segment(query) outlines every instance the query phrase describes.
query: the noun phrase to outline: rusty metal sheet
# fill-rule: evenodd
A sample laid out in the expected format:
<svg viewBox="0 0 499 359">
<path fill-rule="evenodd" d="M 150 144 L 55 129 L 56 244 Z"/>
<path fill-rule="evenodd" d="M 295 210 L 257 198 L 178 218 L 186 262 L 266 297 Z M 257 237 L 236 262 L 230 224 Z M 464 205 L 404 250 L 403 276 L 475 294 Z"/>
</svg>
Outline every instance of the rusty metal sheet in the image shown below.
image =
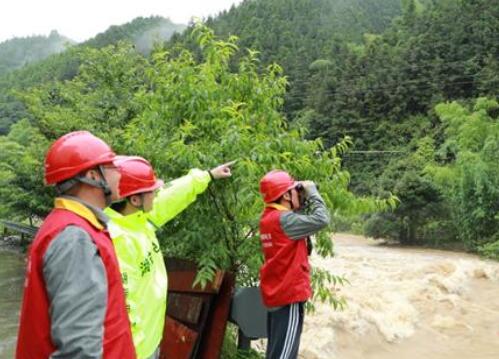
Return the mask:
<svg viewBox="0 0 499 359">
<path fill-rule="evenodd" d="M 202 359 L 216 359 L 220 358 L 226 328 L 230 310 L 231 299 L 234 291 L 235 283 L 235 278 L 234 274 L 226 272 L 219 292 L 215 299 L 208 318 L 206 326 L 204 329 L 202 334 L 198 357 Z"/>
<path fill-rule="evenodd" d="M 164 329 L 163 340 L 160 347 L 160 359 L 190 359 L 193 355 L 193 350 L 196 345 L 198 333 L 190 329 L 181 323 L 167 316 Z"/>
<path fill-rule="evenodd" d="M 203 293 L 207 293 L 216 294 L 219 290 L 224 276 L 224 272 L 220 271 L 216 271 L 215 277 L 212 282 L 207 283 L 206 287 L 203 288 L 197 284 L 194 288 L 193 285 L 196 275 L 196 271 L 179 271 L 177 272 L 168 272 L 168 284 L 170 292 Z"/>
<path fill-rule="evenodd" d="M 194 296 L 189 294 L 173 293 L 169 293 L 168 298 L 167 315 L 171 317 L 186 323 L 192 324 L 196 325 L 199 321 L 204 301 L 202 297 Z"/>
</svg>

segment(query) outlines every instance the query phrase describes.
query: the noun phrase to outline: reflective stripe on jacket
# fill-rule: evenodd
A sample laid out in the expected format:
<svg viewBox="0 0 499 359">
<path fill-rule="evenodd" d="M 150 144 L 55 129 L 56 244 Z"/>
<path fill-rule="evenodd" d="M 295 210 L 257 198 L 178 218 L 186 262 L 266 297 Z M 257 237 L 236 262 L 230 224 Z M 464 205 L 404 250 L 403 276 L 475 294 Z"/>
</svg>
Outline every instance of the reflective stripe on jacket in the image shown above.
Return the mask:
<svg viewBox="0 0 499 359">
<path fill-rule="evenodd" d="M 167 290 L 167 275 L 163 258 L 155 231 L 177 215 L 195 201 L 197 195 L 205 191 L 210 181 L 209 172 L 193 169 L 188 174 L 169 183 L 159 191 L 154 200 L 153 209 L 149 212 L 145 213 L 141 211 L 124 216 L 108 207 L 105 212 L 110 218 L 108 226 L 117 254 L 126 295 L 127 308 L 131 324 L 133 338 L 138 358 L 142 359 L 150 357 L 158 347 L 162 338 L 166 310 Z"/>
</svg>

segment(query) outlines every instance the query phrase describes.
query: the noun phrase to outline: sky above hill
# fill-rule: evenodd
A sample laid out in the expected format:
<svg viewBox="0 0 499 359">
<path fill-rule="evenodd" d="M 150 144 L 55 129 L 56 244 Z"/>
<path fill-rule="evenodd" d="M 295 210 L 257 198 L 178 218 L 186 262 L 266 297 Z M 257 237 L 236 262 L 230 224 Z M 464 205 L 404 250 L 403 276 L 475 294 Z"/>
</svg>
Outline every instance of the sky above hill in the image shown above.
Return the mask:
<svg viewBox="0 0 499 359">
<path fill-rule="evenodd" d="M 225 9 L 229 9 L 232 4 L 238 4 L 243 0 L 15 0 L 11 1 L 3 0 L 0 12 L 0 43 L 13 37 L 22 37 L 34 35 L 48 35 L 51 30 L 56 30 L 61 34 L 78 42 L 86 40 L 105 30 L 112 25 L 119 25 L 130 21 L 136 17 L 141 16 L 147 17 L 153 15 L 157 15 L 169 18 L 174 22 L 186 24 L 194 17 L 201 18 L 216 14 Z"/>
</svg>

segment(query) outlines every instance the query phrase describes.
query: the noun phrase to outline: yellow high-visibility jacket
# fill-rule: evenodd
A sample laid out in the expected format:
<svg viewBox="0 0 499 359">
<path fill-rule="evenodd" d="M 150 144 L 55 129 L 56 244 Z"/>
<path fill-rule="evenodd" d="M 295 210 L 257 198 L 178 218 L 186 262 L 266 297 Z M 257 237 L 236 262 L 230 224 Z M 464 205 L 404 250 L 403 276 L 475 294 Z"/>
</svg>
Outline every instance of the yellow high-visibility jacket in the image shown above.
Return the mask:
<svg viewBox="0 0 499 359">
<path fill-rule="evenodd" d="M 110 219 L 108 227 L 113 242 L 120 267 L 133 338 L 138 359 L 144 359 L 150 357 L 158 347 L 162 338 L 165 317 L 167 296 L 167 275 L 164 261 L 155 231 L 181 212 L 196 200 L 197 195 L 205 191 L 210 181 L 209 172 L 193 168 L 187 175 L 172 181 L 159 190 L 154 200 L 152 210 L 146 213 L 141 211 L 125 216 L 110 208 L 104 210 Z"/>
</svg>

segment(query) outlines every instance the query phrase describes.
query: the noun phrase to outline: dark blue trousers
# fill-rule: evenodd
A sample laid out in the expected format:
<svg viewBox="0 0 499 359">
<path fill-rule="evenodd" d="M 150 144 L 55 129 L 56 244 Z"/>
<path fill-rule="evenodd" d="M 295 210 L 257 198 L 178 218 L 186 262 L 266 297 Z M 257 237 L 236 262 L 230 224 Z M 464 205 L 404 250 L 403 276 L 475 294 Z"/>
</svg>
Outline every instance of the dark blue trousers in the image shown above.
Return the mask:
<svg viewBox="0 0 499 359">
<path fill-rule="evenodd" d="M 303 324 L 304 314 L 304 302 L 300 303 L 295 303 L 285 306 L 273 311 L 268 311 L 267 322 L 268 344 L 267 343 L 266 359 L 296 359 L 298 354 Z"/>
</svg>

